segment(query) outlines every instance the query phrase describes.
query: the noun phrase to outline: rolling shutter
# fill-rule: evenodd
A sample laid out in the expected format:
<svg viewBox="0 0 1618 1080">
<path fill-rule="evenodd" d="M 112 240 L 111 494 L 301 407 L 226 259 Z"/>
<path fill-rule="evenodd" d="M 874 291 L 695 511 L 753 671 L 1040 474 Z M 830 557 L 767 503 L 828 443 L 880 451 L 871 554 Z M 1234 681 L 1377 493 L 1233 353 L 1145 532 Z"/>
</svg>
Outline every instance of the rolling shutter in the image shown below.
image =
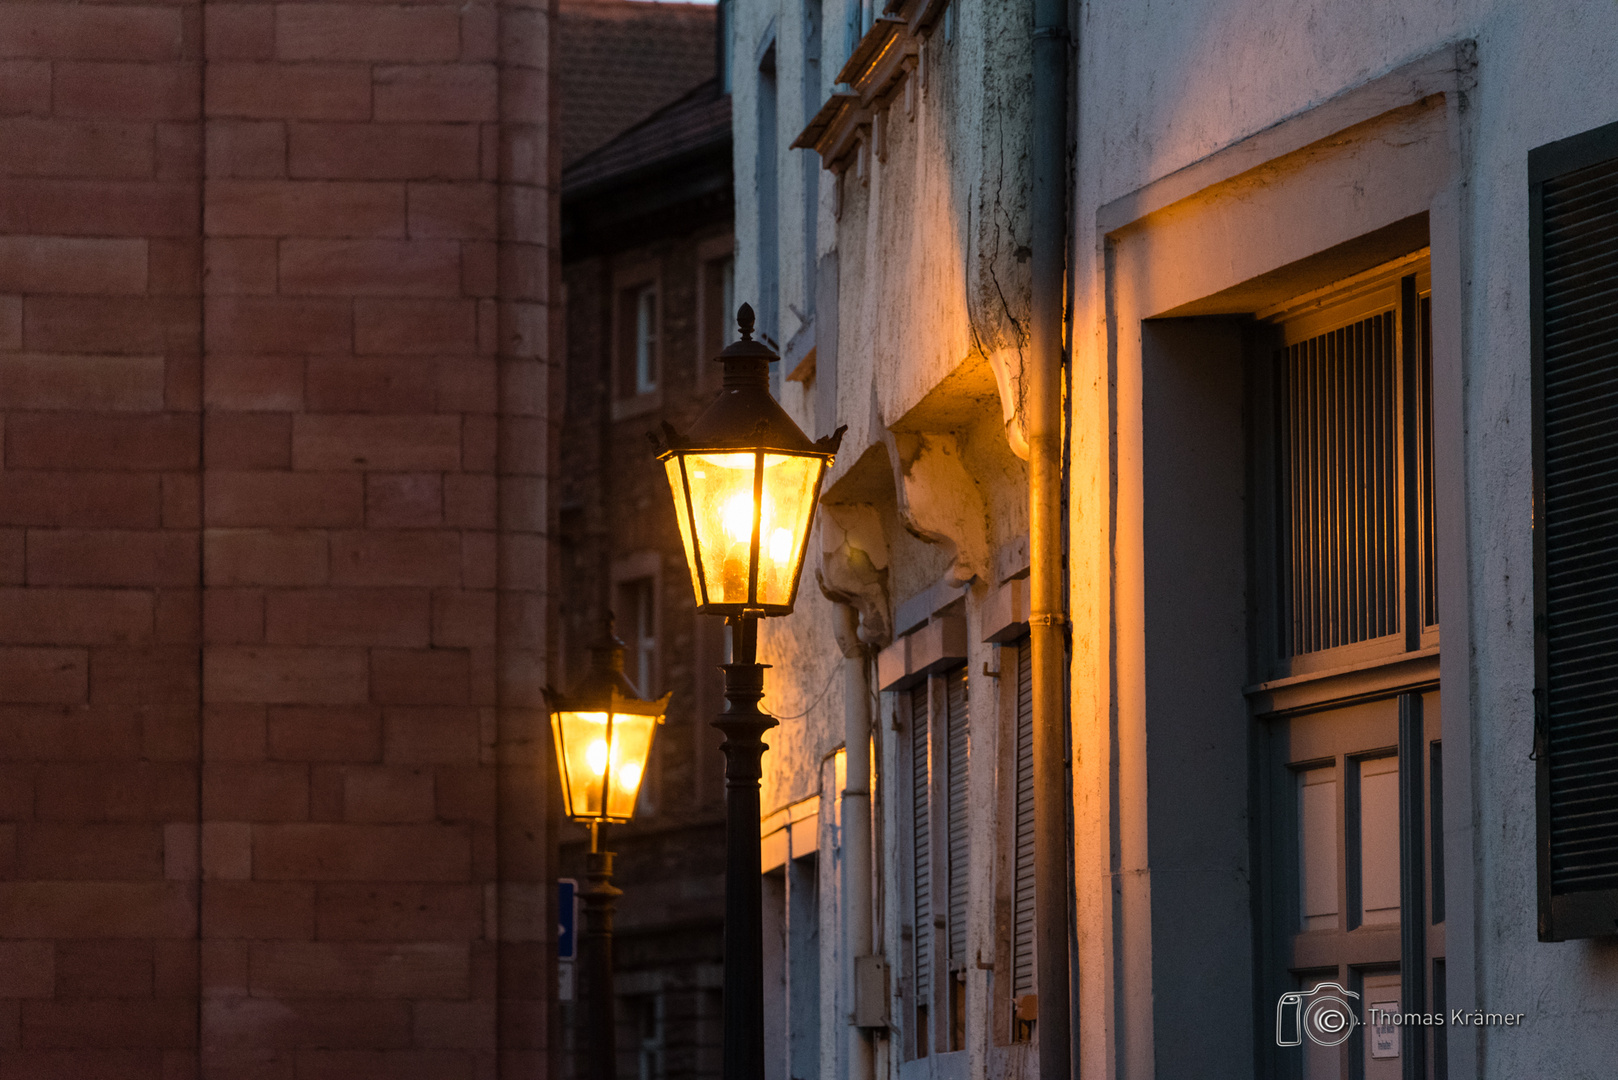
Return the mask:
<svg viewBox="0 0 1618 1080">
<path fill-rule="evenodd" d="M 947 936 L 949 956 L 952 967 L 966 963 L 966 935 L 970 869 L 968 768 L 969 748 L 969 733 L 966 667 L 961 665 L 944 676 L 947 720 L 946 738 L 947 766 L 946 798 L 947 802 L 948 885 Z"/>
<path fill-rule="evenodd" d="M 1618 124 L 1532 151 L 1530 154 L 1532 347 L 1534 351 L 1536 484 L 1536 748 L 1539 796 L 1540 937 L 1546 941 L 1615 933 L 1618 917 Z"/>
<path fill-rule="evenodd" d="M 1017 684 L 1015 728 L 1014 850 L 1013 855 L 1011 993 L 1014 1000 L 1035 993 L 1035 934 L 1033 732 L 1031 639 L 1024 635 L 1015 645 Z"/>
<path fill-rule="evenodd" d="M 929 726 L 928 687 L 925 680 L 910 692 L 910 726 L 912 835 L 911 839 L 913 910 L 915 934 L 915 999 L 919 1007 L 925 1008 L 931 996 L 933 935 L 929 785 Z"/>
</svg>

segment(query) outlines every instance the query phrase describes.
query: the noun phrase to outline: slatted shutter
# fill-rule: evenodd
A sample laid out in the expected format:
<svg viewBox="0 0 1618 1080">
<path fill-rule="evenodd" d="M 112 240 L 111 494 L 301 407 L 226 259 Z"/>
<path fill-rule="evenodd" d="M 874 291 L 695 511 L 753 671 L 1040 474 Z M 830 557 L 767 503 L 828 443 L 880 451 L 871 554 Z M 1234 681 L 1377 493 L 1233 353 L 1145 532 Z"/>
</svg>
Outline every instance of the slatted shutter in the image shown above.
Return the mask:
<svg viewBox="0 0 1618 1080">
<path fill-rule="evenodd" d="M 964 964 L 966 959 L 966 933 L 970 867 L 968 766 L 969 750 L 969 735 L 966 668 L 962 665 L 945 676 L 947 723 L 947 797 L 948 886 L 947 939 L 951 964 Z"/>
<path fill-rule="evenodd" d="M 911 817 L 912 834 L 911 838 L 913 910 L 915 941 L 915 998 L 918 1020 L 916 1036 L 918 1056 L 926 1053 L 927 1039 L 925 1019 L 932 992 L 933 948 L 931 825 L 929 790 L 930 768 L 930 733 L 927 683 L 923 682 L 910 691 Z"/>
<path fill-rule="evenodd" d="M 1548 941 L 1618 932 L 1618 128 L 1618 123 L 1530 153 L 1531 312 L 1535 402 L 1536 711 L 1539 816 L 1540 937 Z"/>
<path fill-rule="evenodd" d="M 1014 858 L 1012 900 L 1011 994 L 1014 1001 L 1036 992 L 1035 971 L 1034 804 L 1033 763 L 1033 693 L 1031 639 L 1024 635 L 1015 645 L 1017 688 L 1015 726 Z"/>
</svg>

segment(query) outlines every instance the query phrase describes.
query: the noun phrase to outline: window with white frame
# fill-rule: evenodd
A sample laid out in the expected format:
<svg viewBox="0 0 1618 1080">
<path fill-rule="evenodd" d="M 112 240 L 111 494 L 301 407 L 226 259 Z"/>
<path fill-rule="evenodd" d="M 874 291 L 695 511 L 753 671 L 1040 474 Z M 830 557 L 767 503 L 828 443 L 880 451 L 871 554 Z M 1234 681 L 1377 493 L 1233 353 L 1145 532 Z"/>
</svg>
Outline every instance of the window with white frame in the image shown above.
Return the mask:
<svg viewBox="0 0 1618 1080">
<path fill-rule="evenodd" d="M 642 696 L 649 698 L 658 694 L 656 667 L 657 640 L 655 584 L 653 578 L 641 578 L 619 584 L 619 611 L 617 617 L 618 636 L 626 643 L 626 672 Z"/>
<path fill-rule="evenodd" d="M 655 287 L 648 285 L 641 288 L 636 292 L 634 302 L 635 317 L 634 352 L 635 389 L 638 394 L 649 393 L 656 390 L 658 384 L 657 363 L 657 295 Z"/>
<path fill-rule="evenodd" d="M 658 287 L 655 281 L 641 280 L 618 290 L 616 322 L 617 373 L 618 397 L 632 398 L 657 392 L 660 381 Z"/>
</svg>

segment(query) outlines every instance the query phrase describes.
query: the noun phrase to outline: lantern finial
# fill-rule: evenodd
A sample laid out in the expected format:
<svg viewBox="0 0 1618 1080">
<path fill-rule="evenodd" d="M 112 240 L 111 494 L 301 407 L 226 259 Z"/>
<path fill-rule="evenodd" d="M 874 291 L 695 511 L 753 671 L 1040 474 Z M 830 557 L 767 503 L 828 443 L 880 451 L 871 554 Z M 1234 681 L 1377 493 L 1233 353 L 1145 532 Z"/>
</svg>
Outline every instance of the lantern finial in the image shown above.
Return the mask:
<svg viewBox="0 0 1618 1080">
<path fill-rule="evenodd" d="M 755 320 L 755 314 L 749 303 L 744 302 L 737 311 L 738 328 L 742 339 L 751 341 Z"/>
<path fill-rule="evenodd" d="M 615 635 L 615 614 L 609 610 L 605 616 L 601 636 L 588 646 L 592 659 L 592 668 L 605 673 L 621 673 L 624 668 L 625 643 Z"/>
</svg>

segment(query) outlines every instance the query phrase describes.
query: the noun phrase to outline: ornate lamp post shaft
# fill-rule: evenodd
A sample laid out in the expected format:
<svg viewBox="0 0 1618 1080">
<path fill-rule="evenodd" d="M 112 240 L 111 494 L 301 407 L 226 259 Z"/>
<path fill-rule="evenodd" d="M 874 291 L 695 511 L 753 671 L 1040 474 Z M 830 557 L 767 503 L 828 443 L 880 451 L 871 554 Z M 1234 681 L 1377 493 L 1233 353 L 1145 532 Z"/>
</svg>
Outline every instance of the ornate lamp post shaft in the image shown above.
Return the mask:
<svg viewBox="0 0 1618 1080">
<path fill-rule="evenodd" d="M 760 710 L 765 666 L 757 663 L 757 630 L 760 617 L 788 615 L 792 611 L 822 480 L 845 430 L 812 442 L 770 394 L 768 363 L 779 359 L 764 343 L 752 340 L 754 314 L 746 303 L 738 311 L 739 338 L 719 355 L 726 371 L 720 395 L 683 436 L 665 422 L 659 456 L 667 472 L 699 611 L 726 616 L 731 635 L 731 662 L 724 665 L 726 709 L 713 723 L 726 737 L 726 881 L 723 1080 L 762 1080 L 764 1073 L 762 891 L 759 837 L 762 736 L 777 721 Z"/>
<path fill-rule="evenodd" d="M 599 834 L 603 824 L 591 822 L 591 849 L 587 858 L 588 885 L 580 894 L 584 904 L 584 922 L 580 942 L 582 958 L 582 993 L 584 1044 L 581 1048 L 584 1058 L 583 1076 L 590 1080 L 616 1080 L 616 1040 L 612 967 L 612 938 L 615 903 L 622 891 L 611 884 L 614 853 L 600 849 Z"/>
<path fill-rule="evenodd" d="M 762 880 L 759 836 L 762 735 L 778 721 L 758 709 L 766 666 L 756 662 L 758 616 L 745 613 L 728 619 L 732 636 L 732 662 L 724 665 L 726 710 L 713 724 L 725 735 L 726 773 L 726 897 L 724 935 L 724 994 L 723 1077 L 727 1080 L 762 1080 L 764 1073 Z"/>
</svg>

